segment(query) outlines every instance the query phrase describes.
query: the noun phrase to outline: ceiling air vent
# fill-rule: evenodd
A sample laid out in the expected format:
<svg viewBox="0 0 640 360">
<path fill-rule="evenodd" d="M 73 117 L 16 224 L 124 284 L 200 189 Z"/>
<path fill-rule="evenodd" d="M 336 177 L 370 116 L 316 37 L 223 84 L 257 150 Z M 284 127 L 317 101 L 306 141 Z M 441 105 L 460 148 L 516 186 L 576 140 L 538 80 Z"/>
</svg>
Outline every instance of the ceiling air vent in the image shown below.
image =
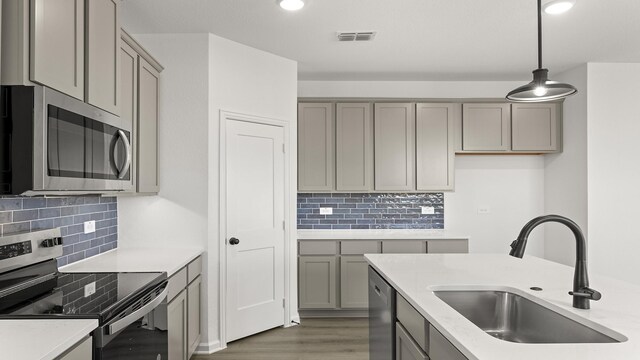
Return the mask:
<svg viewBox="0 0 640 360">
<path fill-rule="evenodd" d="M 366 32 L 340 32 L 337 34 L 339 42 L 340 41 L 369 41 L 373 40 L 376 34 L 376 32 L 370 31 Z"/>
</svg>

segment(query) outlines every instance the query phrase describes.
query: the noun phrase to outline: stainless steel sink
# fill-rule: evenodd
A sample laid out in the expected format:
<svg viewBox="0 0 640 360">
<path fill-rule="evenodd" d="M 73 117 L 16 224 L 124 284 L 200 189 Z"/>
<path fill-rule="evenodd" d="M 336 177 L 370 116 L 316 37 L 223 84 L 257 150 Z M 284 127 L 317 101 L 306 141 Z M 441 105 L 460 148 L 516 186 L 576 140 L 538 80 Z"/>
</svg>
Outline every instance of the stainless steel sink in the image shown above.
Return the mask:
<svg viewBox="0 0 640 360">
<path fill-rule="evenodd" d="M 621 341 L 591 328 L 515 293 L 505 291 L 469 290 L 455 291 L 447 290 L 445 291 L 434 291 L 435 295 L 491 336 L 506 341 L 520 343 L 616 343 Z"/>
</svg>

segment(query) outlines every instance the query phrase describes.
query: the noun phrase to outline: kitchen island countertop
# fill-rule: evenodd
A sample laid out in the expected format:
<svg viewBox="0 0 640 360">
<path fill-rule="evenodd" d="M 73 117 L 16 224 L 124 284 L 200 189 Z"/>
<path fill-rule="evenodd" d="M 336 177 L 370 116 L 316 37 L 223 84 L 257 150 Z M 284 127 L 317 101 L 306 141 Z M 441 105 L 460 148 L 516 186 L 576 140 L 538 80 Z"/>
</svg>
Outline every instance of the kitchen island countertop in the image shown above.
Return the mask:
<svg viewBox="0 0 640 360">
<path fill-rule="evenodd" d="M 482 254 L 370 254 L 365 256 L 370 265 L 379 273 L 423 316 L 469 359 L 492 360 L 562 359 L 567 360 L 602 359 L 640 359 L 640 309 L 637 305 L 640 298 L 640 287 L 607 277 L 590 274 L 590 287 L 603 293 L 601 301 L 591 301 L 591 309 L 584 310 L 572 308 L 572 298 L 567 292 L 572 289 L 574 269 L 570 267 L 527 255 L 522 259 L 504 255 Z M 588 322 L 594 322 L 605 328 L 621 340 L 628 339 L 620 343 L 594 344 L 521 344 L 499 340 L 487 334 L 437 297 L 433 292 L 438 289 L 482 289 L 515 290 L 565 312 L 575 319 L 584 319 Z M 530 290 L 533 286 L 542 287 L 542 291 Z"/>
<path fill-rule="evenodd" d="M 38 319 L 28 320 L 24 319 L 8 320 L 0 320 L 0 346 L 2 359 L 21 360 L 51 360 L 56 358 L 72 347 L 98 327 L 98 321 L 91 319 Z"/>
</svg>

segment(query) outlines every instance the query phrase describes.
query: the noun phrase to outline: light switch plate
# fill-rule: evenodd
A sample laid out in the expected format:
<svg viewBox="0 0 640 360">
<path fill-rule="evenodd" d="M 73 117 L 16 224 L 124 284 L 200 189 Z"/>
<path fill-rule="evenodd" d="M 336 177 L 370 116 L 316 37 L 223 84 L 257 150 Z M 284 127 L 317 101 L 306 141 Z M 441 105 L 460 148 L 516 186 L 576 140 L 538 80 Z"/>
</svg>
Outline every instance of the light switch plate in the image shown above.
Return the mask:
<svg viewBox="0 0 640 360">
<path fill-rule="evenodd" d="M 85 284 L 84 291 L 84 297 L 88 297 L 92 295 L 96 292 L 96 282 L 93 282 L 86 285 Z"/>
<path fill-rule="evenodd" d="M 491 209 L 488 207 L 478 207 L 477 212 L 479 214 L 487 214 L 491 213 Z"/>
<path fill-rule="evenodd" d="M 425 215 L 429 214 L 427 215 L 435 214 L 435 208 L 430 206 L 422 206 L 421 209 L 421 214 Z"/>
<path fill-rule="evenodd" d="M 320 214 L 323 215 L 332 215 L 333 213 L 333 208 L 329 207 L 320 207 Z"/>
<path fill-rule="evenodd" d="M 96 230 L 95 225 L 95 221 L 91 220 L 93 221 L 90 221 L 84 222 L 84 234 L 94 233 Z"/>
</svg>

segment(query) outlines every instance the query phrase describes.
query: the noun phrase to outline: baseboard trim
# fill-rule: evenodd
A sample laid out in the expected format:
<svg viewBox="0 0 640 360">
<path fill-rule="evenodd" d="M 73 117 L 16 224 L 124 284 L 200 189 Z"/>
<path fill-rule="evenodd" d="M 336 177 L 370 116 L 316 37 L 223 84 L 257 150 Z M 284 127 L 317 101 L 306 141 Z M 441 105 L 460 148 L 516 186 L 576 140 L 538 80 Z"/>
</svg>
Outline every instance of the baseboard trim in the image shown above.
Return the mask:
<svg viewBox="0 0 640 360">
<path fill-rule="evenodd" d="M 208 343 L 200 343 L 196 349 L 194 353 L 194 354 L 199 355 L 207 355 L 224 349 L 226 347 L 221 347 L 220 344 L 220 340 L 216 340 Z"/>
<path fill-rule="evenodd" d="M 333 318 L 337 317 L 358 318 L 365 318 L 369 316 L 367 309 L 357 310 L 349 310 L 343 309 L 345 310 L 299 310 L 299 314 L 301 319 L 308 318 Z"/>
</svg>

